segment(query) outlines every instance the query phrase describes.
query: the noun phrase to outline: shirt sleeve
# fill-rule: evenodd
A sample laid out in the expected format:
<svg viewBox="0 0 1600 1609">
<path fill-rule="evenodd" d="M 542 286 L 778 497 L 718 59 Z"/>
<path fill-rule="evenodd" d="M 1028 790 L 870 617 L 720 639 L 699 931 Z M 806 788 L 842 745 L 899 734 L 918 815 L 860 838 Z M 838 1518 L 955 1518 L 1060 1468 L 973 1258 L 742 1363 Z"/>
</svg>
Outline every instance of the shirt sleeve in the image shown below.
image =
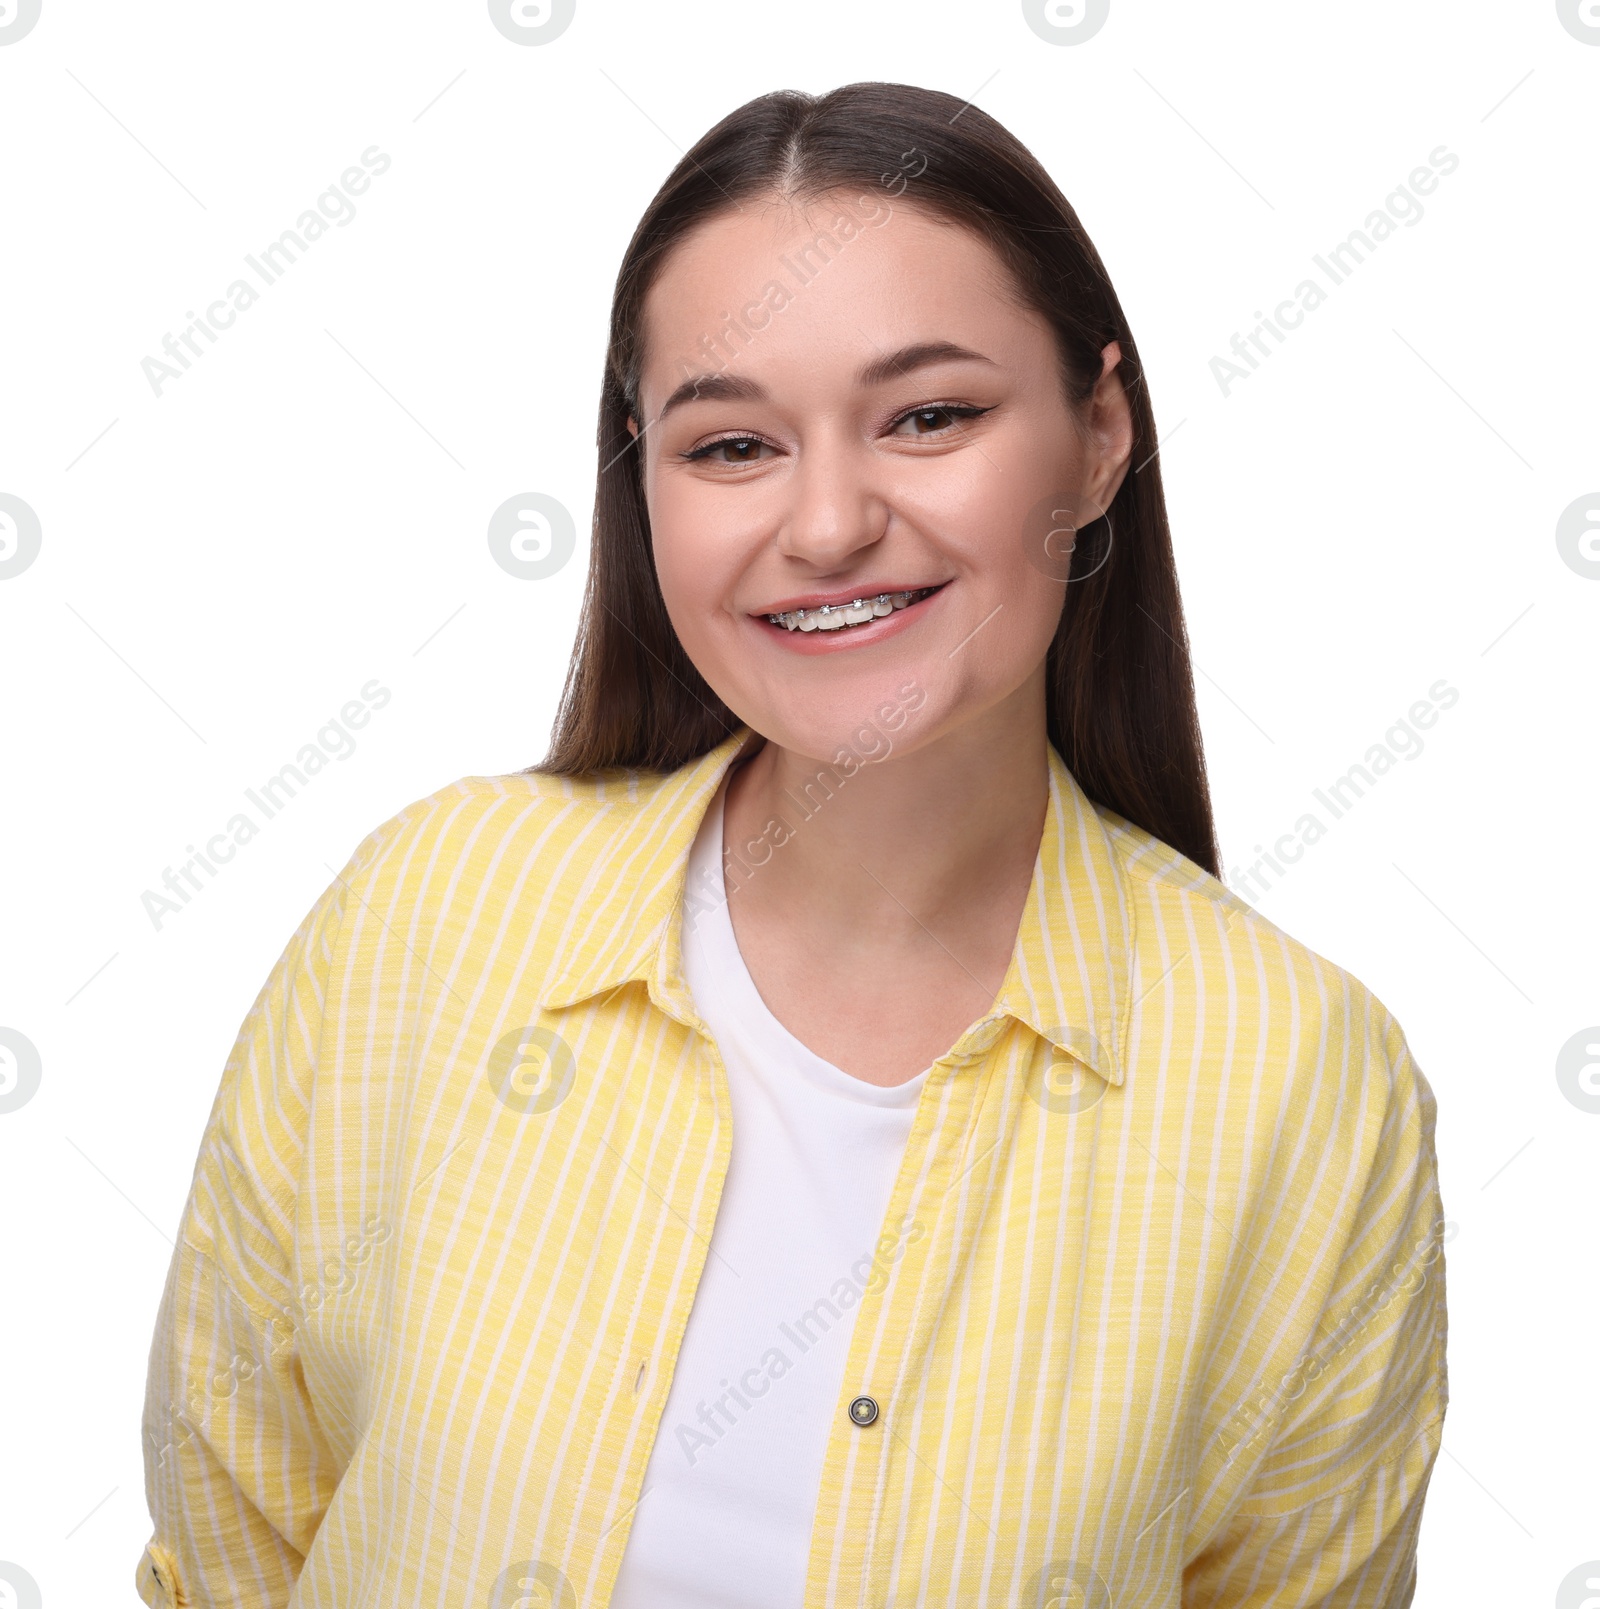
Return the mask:
<svg viewBox="0 0 1600 1609">
<path fill-rule="evenodd" d="M 329 968 L 346 901 L 348 866 L 313 907 L 272 971 L 238 1034 L 207 1121 L 161 1302 L 149 1359 L 142 1429 L 146 1494 L 155 1530 L 134 1574 L 139 1597 L 153 1609 L 212 1603 L 254 1609 L 285 1606 L 342 1469 L 340 1426 L 320 1423 L 298 1362 L 292 1290 L 294 1207 L 321 1036 Z"/>
<path fill-rule="evenodd" d="M 1366 1116 L 1377 1130 L 1369 1164 L 1362 1168 L 1353 1211 L 1309 1220 L 1341 1247 L 1328 1295 L 1308 1336 L 1228 1418 L 1220 1439 L 1224 1456 L 1248 1472 L 1244 1494 L 1217 1535 L 1185 1571 L 1181 1604 L 1192 1609 L 1406 1609 L 1415 1591 L 1418 1532 L 1448 1404 L 1444 1243 L 1454 1231 L 1442 1218 L 1434 1146 L 1435 1100 L 1391 1018 L 1368 1051 Z"/>
</svg>

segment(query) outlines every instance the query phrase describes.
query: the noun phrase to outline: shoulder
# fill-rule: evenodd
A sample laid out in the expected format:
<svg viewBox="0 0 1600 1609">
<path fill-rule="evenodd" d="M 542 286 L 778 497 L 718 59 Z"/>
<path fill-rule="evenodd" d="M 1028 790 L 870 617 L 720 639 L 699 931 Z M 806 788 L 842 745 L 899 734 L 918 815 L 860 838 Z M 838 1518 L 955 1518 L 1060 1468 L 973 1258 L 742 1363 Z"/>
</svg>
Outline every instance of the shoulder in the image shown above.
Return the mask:
<svg viewBox="0 0 1600 1609">
<path fill-rule="evenodd" d="M 1187 982 L 1191 1008 L 1230 1036 L 1238 1051 L 1248 1046 L 1283 1082 L 1287 1104 L 1349 1110 L 1351 1101 L 1367 1110 L 1367 1121 L 1379 1123 L 1396 1106 L 1408 1108 L 1413 1121 L 1431 1129 L 1434 1097 L 1411 1056 L 1402 1025 L 1365 981 L 1277 925 L 1198 864 L 1116 813 L 1096 806 L 1127 892 L 1135 949 L 1135 998 L 1169 966 Z"/>
<path fill-rule="evenodd" d="M 465 775 L 410 803 L 374 828 L 354 850 L 341 877 L 352 889 L 399 888 L 422 892 L 538 872 L 544 880 L 559 866 L 587 868 L 639 820 L 678 774 L 617 769 L 577 778 L 526 771 L 494 775 Z"/>
</svg>

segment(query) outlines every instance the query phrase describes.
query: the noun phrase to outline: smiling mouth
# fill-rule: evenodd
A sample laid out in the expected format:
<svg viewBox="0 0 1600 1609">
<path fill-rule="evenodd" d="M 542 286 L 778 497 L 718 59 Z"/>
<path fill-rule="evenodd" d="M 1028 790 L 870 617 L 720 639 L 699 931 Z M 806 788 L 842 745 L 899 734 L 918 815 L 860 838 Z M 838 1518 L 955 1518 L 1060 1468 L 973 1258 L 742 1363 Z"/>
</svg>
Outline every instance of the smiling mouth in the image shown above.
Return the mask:
<svg viewBox="0 0 1600 1609">
<path fill-rule="evenodd" d="M 870 595 L 847 602 L 769 614 L 765 617 L 770 623 L 790 631 L 829 631 L 846 630 L 889 615 L 931 595 L 940 589 L 936 586 L 907 591 Z"/>
</svg>

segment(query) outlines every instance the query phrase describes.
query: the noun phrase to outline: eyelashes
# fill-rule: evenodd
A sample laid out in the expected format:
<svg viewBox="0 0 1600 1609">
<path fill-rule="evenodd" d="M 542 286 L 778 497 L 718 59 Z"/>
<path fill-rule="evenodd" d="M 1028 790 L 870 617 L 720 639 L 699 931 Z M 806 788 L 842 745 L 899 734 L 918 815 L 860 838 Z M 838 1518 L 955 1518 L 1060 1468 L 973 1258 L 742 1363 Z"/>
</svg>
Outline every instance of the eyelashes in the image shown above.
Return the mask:
<svg viewBox="0 0 1600 1609">
<path fill-rule="evenodd" d="M 887 434 L 895 434 L 904 423 L 921 415 L 946 415 L 954 422 L 934 430 L 914 433 L 909 439 L 942 439 L 952 433 L 959 433 L 959 424 L 980 417 L 990 411 L 994 405 L 982 406 L 951 402 L 919 405 L 903 412 L 890 421 Z M 749 432 L 735 432 L 677 454 L 684 461 L 706 460 L 714 452 L 732 446 L 774 446 L 764 438 Z M 724 461 L 731 467 L 760 461 L 758 457 Z"/>
<path fill-rule="evenodd" d="M 733 435 L 714 440 L 679 454 L 681 458 L 687 461 L 695 461 L 707 458 L 712 453 L 724 447 L 749 445 L 757 447 L 771 445 L 760 438 L 747 435 Z M 745 463 L 757 461 L 756 459 L 744 459 Z M 729 460 L 730 466 L 741 460 Z"/>
<path fill-rule="evenodd" d="M 944 414 L 958 421 L 980 417 L 992 408 L 953 403 L 922 405 L 907 411 L 895 419 L 891 425 L 891 433 L 908 420 L 927 414 Z M 945 426 L 938 430 L 916 433 L 923 436 L 942 436 L 953 426 Z"/>
</svg>

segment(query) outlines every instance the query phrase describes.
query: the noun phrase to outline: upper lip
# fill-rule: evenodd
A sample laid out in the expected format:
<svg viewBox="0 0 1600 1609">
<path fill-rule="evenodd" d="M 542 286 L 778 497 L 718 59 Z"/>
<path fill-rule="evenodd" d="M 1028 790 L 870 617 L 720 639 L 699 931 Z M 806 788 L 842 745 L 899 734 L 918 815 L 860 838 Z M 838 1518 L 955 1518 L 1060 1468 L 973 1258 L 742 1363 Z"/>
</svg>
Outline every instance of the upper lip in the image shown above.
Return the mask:
<svg viewBox="0 0 1600 1609">
<path fill-rule="evenodd" d="M 792 595 L 785 599 L 767 605 L 751 612 L 760 616 L 783 613 L 804 609 L 813 609 L 826 605 L 847 604 L 857 599 L 866 600 L 885 594 L 920 591 L 943 586 L 944 582 L 877 583 L 872 582 L 831 591 Z"/>
</svg>

